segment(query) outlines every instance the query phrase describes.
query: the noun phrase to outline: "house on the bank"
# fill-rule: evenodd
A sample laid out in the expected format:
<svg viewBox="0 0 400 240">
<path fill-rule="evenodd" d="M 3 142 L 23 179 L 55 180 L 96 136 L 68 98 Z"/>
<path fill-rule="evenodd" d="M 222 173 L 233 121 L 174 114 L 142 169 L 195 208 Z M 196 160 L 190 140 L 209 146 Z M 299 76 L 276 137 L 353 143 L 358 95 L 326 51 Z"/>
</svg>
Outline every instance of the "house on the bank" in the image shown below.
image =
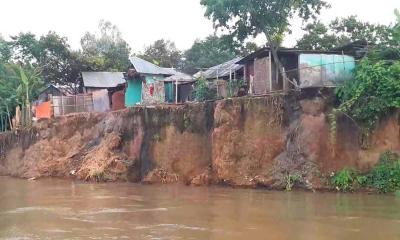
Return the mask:
<svg viewBox="0 0 400 240">
<path fill-rule="evenodd" d="M 73 95 L 73 90 L 70 88 L 71 87 L 58 85 L 50 84 L 48 86 L 41 90 L 38 96 L 36 101 L 33 103 L 37 103 L 38 104 L 43 102 L 48 101 L 50 96 L 62 96 Z"/>
<path fill-rule="evenodd" d="M 123 109 L 125 105 L 124 89 L 126 82 L 124 76 L 122 72 L 82 72 L 83 88 L 84 93 L 88 94 L 92 94 L 93 98 L 93 106 L 95 112 L 106 112 L 112 110 L 116 110 Z"/>
<path fill-rule="evenodd" d="M 63 97 L 73 95 L 73 90 L 68 86 L 49 84 L 48 86 L 41 90 L 37 98 L 32 104 L 32 108 L 34 115 L 34 117 L 38 119 L 47 118 L 51 118 L 53 114 L 51 103 L 53 97 Z"/>
<path fill-rule="evenodd" d="M 196 78 L 202 78 L 206 79 L 211 82 L 215 86 L 218 97 L 227 97 L 229 89 L 229 83 L 236 82 L 239 80 L 243 80 L 244 76 L 244 65 L 237 63 L 244 58 L 240 57 L 237 57 L 221 64 L 212 67 L 204 71 L 200 71 L 193 76 Z M 232 95 L 236 95 L 236 93 Z"/>
<path fill-rule="evenodd" d="M 348 79 L 352 78 L 352 72 L 355 67 L 355 61 L 354 57 L 339 51 L 320 51 L 304 50 L 285 48 L 278 49 L 278 56 L 288 77 L 284 80 L 277 70 L 272 53 L 270 48 L 266 47 L 252 53 L 235 63 L 244 65 L 244 79 L 248 87 L 248 93 L 252 95 L 260 95 L 278 91 L 285 91 L 295 86 L 300 88 L 323 87 L 334 87 L 338 86 Z"/>
<path fill-rule="evenodd" d="M 193 99 L 192 94 L 194 87 L 195 80 L 192 76 L 182 73 L 178 73 L 176 74 L 166 78 L 163 80 L 165 89 L 165 101 L 168 103 L 184 103 L 192 100 Z"/>
<path fill-rule="evenodd" d="M 127 82 L 127 86 L 125 94 L 125 104 L 127 107 L 142 104 L 156 104 L 172 102 L 171 100 L 176 98 L 176 85 L 180 89 L 185 89 L 179 85 L 183 85 L 188 84 L 187 77 L 182 78 L 183 74 L 173 69 L 160 67 L 137 57 L 130 57 L 131 66 L 125 76 Z M 181 97 L 179 97 L 179 90 L 178 92 L 178 98 L 183 100 L 186 93 L 181 93 Z M 176 76 L 174 84 L 172 76 Z"/>
</svg>

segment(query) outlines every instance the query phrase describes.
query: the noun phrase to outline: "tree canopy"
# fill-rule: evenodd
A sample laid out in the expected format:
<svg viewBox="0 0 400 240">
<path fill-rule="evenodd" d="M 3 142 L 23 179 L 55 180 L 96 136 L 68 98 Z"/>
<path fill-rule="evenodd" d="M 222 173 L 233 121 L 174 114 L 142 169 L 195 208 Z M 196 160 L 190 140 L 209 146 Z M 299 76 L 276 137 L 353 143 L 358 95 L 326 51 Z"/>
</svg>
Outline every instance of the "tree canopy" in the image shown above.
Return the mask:
<svg viewBox="0 0 400 240">
<path fill-rule="evenodd" d="M 218 37 L 214 35 L 212 35 L 203 40 L 196 40 L 190 49 L 187 50 L 184 54 L 185 60 L 184 71 L 192 74 L 198 71 L 203 68 L 208 68 L 222 63 L 232 59 L 236 56 L 236 52 L 232 45 L 223 38 Z"/>
<path fill-rule="evenodd" d="M 358 40 L 362 40 L 374 45 L 386 42 L 389 40 L 389 32 L 390 26 L 369 23 L 358 20 L 356 16 L 350 16 L 342 19 L 337 18 L 326 25 L 319 21 L 313 23 L 307 24 L 303 30 L 307 33 L 300 39 L 297 42 L 297 47 L 302 49 L 319 50 L 329 50 Z"/>
<path fill-rule="evenodd" d="M 102 20 L 99 24 L 99 33 L 91 33 L 87 32 L 81 39 L 82 54 L 88 66 L 94 71 L 125 71 L 129 65 L 130 48 L 126 41 L 122 37 L 122 35 L 117 27 L 111 23 L 107 21 Z"/>
<path fill-rule="evenodd" d="M 173 68 L 177 68 L 181 60 L 181 56 L 182 56 L 181 52 L 176 48 L 175 43 L 168 40 L 160 39 L 161 40 L 157 40 L 152 44 L 146 47 L 143 54 L 139 54 L 139 58 L 140 57 L 159 66 Z"/>
<path fill-rule="evenodd" d="M 5 62 L 9 61 L 12 55 L 12 50 L 10 46 L 10 43 L 4 40 L 4 39 L 0 34 L 0 62 Z"/>
<path fill-rule="evenodd" d="M 329 6 L 324 0 L 285 0 L 281 1 L 271 0 L 250 0 L 246 1 L 240 0 L 201 0 L 201 4 L 206 7 L 205 15 L 213 21 L 215 28 L 225 31 L 237 40 L 242 42 L 252 36 L 254 37 L 260 34 L 264 34 L 267 39 L 268 45 L 270 46 L 278 68 L 283 75 L 283 70 L 277 55 L 277 49 L 284 34 L 290 30 L 290 20 L 296 15 L 306 21 L 317 16 L 323 8 Z"/>
<path fill-rule="evenodd" d="M 61 36 L 56 33 L 51 31 L 44 35 L 39 37 L 32 33 L 28 32 L 11 36 L 9 42 L 0 36 L 0 112 L 2 117 L 1 121 L 4 122 L 4 113 L 12 115 L 16 105 L 22 105 L 29 106 L 36 96 L 48 83 L 64 85 L 68 86 L 77 93 L 82 85 L 82 80 L 80 76 L 82 71 L 125 71 L 129 65 L 129 61 L 130 49 L 127 43 L 123 40 L 117 27 L 108 22 L 101 21 L 99 25 L 99 33 L 86 33 L 81 42 L 82 46 L 82 50 L 73 51 L 69 45 L 67 38 Z"/>
<path fill-rule="evenodd" d="M 346 84 L 337 90 L 338 98 L 340 102 L 340 106 L 334 110 L 330 120 L 335 123 L 335 118 L 337 113 L 343 113 L 355 120 L 357 123 L 367 134 L 376 127 L 376 125 L 383 116 L 392 110 L 400 108 L 400 18 L 400 14 L 396 10 L 397 23 L 388 29 L 388 40 L 378 43 L 357 65 L 355 72 L 355 78 L 345 83 Z"/>
</svg>

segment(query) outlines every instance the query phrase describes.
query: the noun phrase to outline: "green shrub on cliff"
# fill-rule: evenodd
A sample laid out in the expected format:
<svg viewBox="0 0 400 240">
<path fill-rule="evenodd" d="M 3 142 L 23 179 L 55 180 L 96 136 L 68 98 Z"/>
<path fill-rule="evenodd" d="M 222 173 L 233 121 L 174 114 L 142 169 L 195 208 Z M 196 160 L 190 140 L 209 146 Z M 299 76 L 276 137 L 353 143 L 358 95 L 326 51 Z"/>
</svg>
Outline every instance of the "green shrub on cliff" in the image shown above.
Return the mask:
<svg viewBox="0 0 400 240">
<path fill-rule="evenodd" d="M 289 174 L 285 177 L 286 183 L 285 190 L 288 191 L 292 191 L 294 186 L 298 183 L 300 182 L 301 177 L 299 175 L 295 174 Z"/>
<path fill-rule="evenodd" d="M 209 82 L 204 78 L 200 78 L 196 83 L 194 93 L 196 101 L 200 101 L 199 102 L 203 101 L 216 99 L 217 97 L 216 89 L 211 88 Z"/>
<path fill-rule="evenodd" d="M 330 118 L 332 134 L 335 134 L 336 126 L 336 116 L 341 113 L 354 120 L 367 136 L 374 129 L 381 118 L 392 111 L 400 108 L 400 13 L 396 10 L 397 23 L 388 30 L 388 40 L 376 46 L 357 64 L 354 75 L 354 79 L 345 83 L 342 87 L 337 90 L 337 96 L 340 102 L 340 106 L 332 111 Z"/>
<path fill-rule="evenodd" d="M 346 168 L 340 171 L 331 178 L 331 183 L 335 188 L 336 190 L 344 192 L 349 192 L 353 191 L 357 189 L 365 182 L 365 178 L 359 174 L 356 170 L 348 168 Z"/>
<path fill-rule="evenodd" d="M 369 189 L 374 189 L 381 193 L 392 193 L 400 190 L 400 159 L 398 155 L 391 152 L 387 152 L 382 155 L 378 163 L 369 172 L 365 174 L 361 174 L 357 171 L 353 169 L 346 168 L 342 170 L 336 174 L 331 178 L 331 182 L 332 186 L 339 191 L 346 192 L 354 191 L 362 187 Z"/>
<path fill-rule="evenodd" d="M 355 79 L 346 83 L 344 86 L 339 89 L 337 94 L 339 99 L 342 103 L 339 110 L 348 114 L 359 123 L 363 127 L 369 130 L 373 129 L 381 117 L 391 111 L 397 108 L 400 108 L 400 61 L 391 62 L 391 61 L 380 60 L 376 61 L 372 59 L 366 58 L 359 62 L 355 72 Z"/>
<path fill-rule="evenodd" d="M 368 186 L 378 190 L 379 192 L 384 193 L 394 192 L 400 189 L 400 159 L 397 155 L 390 152 L 386 152 L 388 153 L 383 154 L 379 162 L 372 170 L 367 176 L 367 184 Z"/>
</svg>

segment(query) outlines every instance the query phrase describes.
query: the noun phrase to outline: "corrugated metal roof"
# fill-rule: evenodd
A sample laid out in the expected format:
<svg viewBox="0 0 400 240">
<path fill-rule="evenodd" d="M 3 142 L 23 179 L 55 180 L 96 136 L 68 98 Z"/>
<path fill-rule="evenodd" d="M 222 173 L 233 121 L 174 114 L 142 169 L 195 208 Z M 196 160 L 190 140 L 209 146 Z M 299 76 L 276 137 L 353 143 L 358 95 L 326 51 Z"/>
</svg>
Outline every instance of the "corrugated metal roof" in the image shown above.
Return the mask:
<svg viewBox="0 0 400 240">
<path fill-rule="evenodd" d="M 178 71 L 173 68 L 161 68 L 165 71 L 168 72 L 169 75 L 177 75 L 184 74 Z"/>
<path fill-rule="evenodd" d="M 238 57 L 231 60 L 216 66 L 212 67 L 205 71 L 201 71 L 195 74 L 195 77 L 199 77 L 203 76 L 207 79 L 213 79 L 225 77 L 230 75 L 230 74 L 243 68 L 243 65 L 237 64 L 236 63 L 242 59 L 242 57 Z"/>
<path fill-rule="evenodd" d="M 297 54 L 297 55 L 305 53 L 314 54 L 337 54 L 341 52 L 336 51 L 313 50 L 307 50 L 292 48 L 279 48 L 278 50 L 278 54 Z M 237 60 L 237 64 L 246 64 L 250 61 L 254 61 L 255 58 L 263 58 L 267 56 L 271 50 L 269 47 L 264 47 L 248 55 L 242 59 L 238 61 Z"/>
<path fill-rule="evenodd" d="M 122 72 L 82 72 L 82 76 L 85 88 L 86 87 L 107 88 L 117 87 L 118 85 L 123 84 L 126 82 L 125 80 Z"/>
<path fill-rule="evenodd" d="M 165 68 L 163 68 L 149 62 L 137 57 L 133 56 L 134 57 L 130 57 L 130 61 L 138 73 L 146 74 L 163 75 L 174 75 L 175 73 L 173 69 Z"/>
<path fill-rule="evenodd" d="M 193 77 L 189 75 L 183 73 L 177 72 L 176 74 L 169 77 L 163 80 L 165 82 L 177 82 L 175 81 L 182 82 L 193 82 L 195 81 Z"/>
</svg>

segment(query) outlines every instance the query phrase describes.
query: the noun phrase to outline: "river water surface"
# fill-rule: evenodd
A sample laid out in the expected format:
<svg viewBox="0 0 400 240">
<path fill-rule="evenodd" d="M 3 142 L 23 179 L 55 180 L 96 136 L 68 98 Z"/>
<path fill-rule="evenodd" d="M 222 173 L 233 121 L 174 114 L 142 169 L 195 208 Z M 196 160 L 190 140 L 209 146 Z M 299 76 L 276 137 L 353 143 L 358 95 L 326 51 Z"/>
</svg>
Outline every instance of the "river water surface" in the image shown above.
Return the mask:
<svg viewBox="0 0 400 240">
<path fill-rule="evenodd" d="M 289 193 L 260 190 L 246 190 L 215 187 L 207 188 L 196 188 L 181 186 L 153 186 L 130 184 L 92 184 L 59 180 L 49 180 L 29 181 L 4 177 L 0 177 L 0 239 L 197 239 L 224 239 L 228 240 L 243 239 L 247 240 L 258 239 L 316 239 L 320 240 L 335 239 L 400 239 L 400 199 L 392 196 L 357 194 L 308 193 L 300 192 Z"/>
</svg>

